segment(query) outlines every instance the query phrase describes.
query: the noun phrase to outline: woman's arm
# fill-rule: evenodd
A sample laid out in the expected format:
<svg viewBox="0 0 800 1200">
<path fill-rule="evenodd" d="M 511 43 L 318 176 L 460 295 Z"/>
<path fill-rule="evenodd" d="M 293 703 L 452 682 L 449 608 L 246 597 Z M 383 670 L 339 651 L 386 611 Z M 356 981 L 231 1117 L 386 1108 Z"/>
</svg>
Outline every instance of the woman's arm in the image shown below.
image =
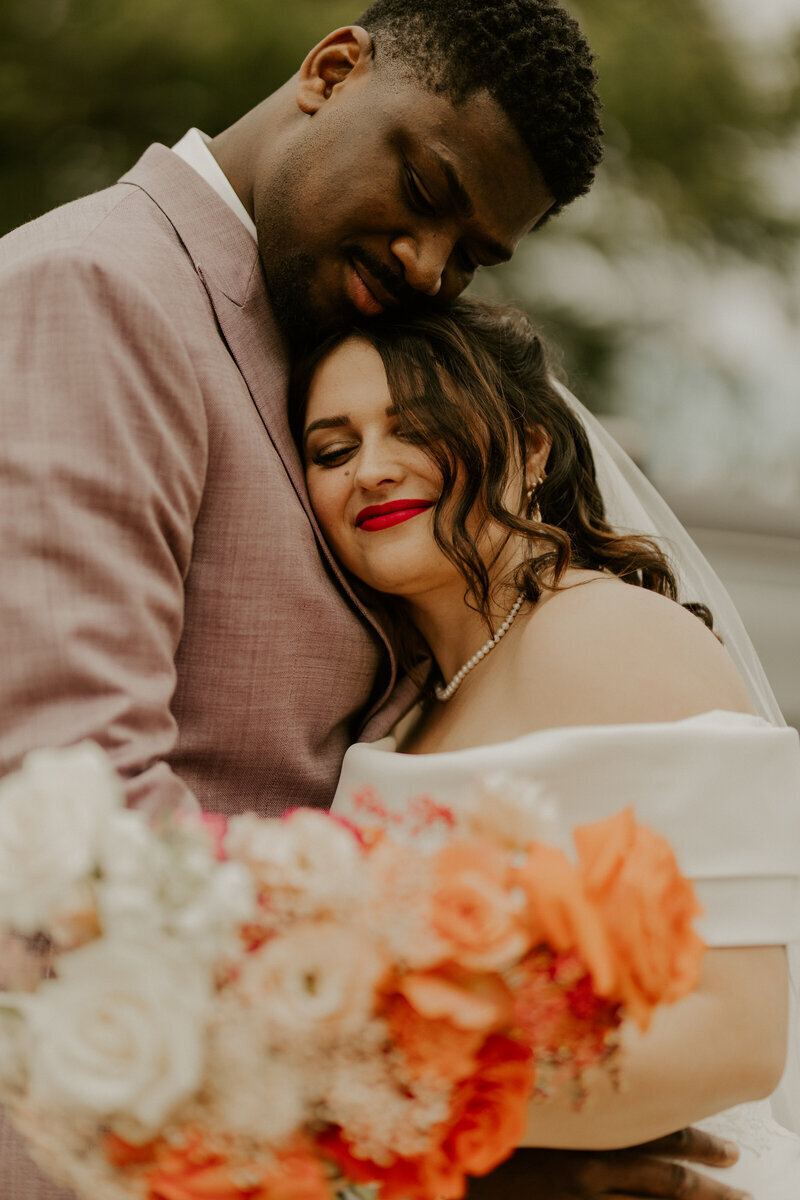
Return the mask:
<svg viewBox="0 0 800 1200">
<path fill-rule="evenodd" d="M 731 1106 L 769 1094 L 779 1082 L 786 1054 L 788 982 L 784 947 L 709 949 L 698 989 L 683 1001 L 658 1011 L 650 1029 L 644 1037 L 632 1026 L 624 1028 L 621 1089 L 616 1092 L 607 1073 L 597 1069 L 588 1081 L 590 1099 L 579 1113 L 564 1099 L 532 1104 L 525 1144 L 551 1147 L 605 1149 L 647 1141 Z M 532 726 L 674 721 L 714 709 L 752 711 L 748 694 L 722 645 L 697 617 L 663 597 L 615 581 L 597 582 L 554 595 L 528 623 L 518 679 L 517 700 L 525 700 Z M 530 679 L 547 680 L 547 687 L 531 689 Z M 725 797 L 720 797 L 719 821 L 725 821 Z M 679 772 L 673 786 L 680 788 Z"/>
<path fill-rule="evenodd" d="M 643 1036 L 629 1024 L 624 1027 L 620 1090 L 615 1089 L 608 1073 L 598 1068 L 586 1076 L 589 1099 L 578 1112 L 566 1096 L 531 1103 L 524 1145 L 577 1149 L 610 1149 L 647 1141 L 737 1104 L 768 1095 L 780 1080 L 785 1059 L 788 1012 L 788 986 L 785 953 L 782 947 L 711 949 L 706 956 L 700 985 L 689 997 L 675 1005 L 657 1011 L 650 1030 Z"/>
</svg>

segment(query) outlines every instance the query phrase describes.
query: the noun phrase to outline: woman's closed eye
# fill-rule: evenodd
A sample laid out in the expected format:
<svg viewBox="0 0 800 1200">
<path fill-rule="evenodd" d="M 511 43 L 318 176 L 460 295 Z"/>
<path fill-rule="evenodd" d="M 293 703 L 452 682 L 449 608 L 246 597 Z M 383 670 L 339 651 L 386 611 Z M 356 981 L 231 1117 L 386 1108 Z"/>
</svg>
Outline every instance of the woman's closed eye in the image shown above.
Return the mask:
<svg viewBox="0 0 800 1200">
<path fill-rule="evenodd" d="M 344 464 L 358 448 L 359 443 L 352 441 L 337 441 L 337 442 L 318 447 L 309 456 L 309 461 L 316 466 L 329 467 L 335 467 Z"/>
</svg>

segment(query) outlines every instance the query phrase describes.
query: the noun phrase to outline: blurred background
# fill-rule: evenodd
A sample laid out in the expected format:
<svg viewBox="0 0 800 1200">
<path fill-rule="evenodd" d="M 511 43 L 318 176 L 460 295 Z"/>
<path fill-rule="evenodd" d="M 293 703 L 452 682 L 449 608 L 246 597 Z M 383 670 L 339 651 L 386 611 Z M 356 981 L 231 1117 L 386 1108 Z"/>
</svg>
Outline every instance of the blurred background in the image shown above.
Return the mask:
<svg viewBox="0 0 800 1200">
<path fill-rule="evenodd" d="M 606 129 L 606 158 L 593 191 L 525 242 L 510 265 L 479 278 L 479 290 L 521 302 L 558 346 L 571 387 L 605 420 L 672 504 L 723 577 L 747 624 L 789 721 L 800 726 L 800 237 L 800 0 L 567 0 L 598 56 Z M 319 36 L 357 17 L 360 5 L 327 0 L 95 0 L 3 0 L 0 10 L 0 234 L 56 205 L 115 180 L 152 140 L 172 144 L 193 124 L 214 135 L 286 79 Z"/>
</svg>

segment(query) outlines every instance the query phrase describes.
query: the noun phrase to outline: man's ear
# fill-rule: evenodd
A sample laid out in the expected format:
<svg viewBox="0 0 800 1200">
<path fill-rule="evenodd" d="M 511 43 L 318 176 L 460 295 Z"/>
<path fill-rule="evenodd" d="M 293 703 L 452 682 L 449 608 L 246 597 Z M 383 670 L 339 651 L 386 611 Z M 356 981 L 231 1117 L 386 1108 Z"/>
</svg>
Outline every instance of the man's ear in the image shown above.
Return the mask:
<svg viewBox="0 0 800 1200">
<path fill-rule="evenodd" d="M 371 68 L 373 56 L 372 38 L 361 26 L 346 26 L 333 31 L 309 52 L 300 68 L 295 99 L 301 111 L 312 116 L 330 96 L 335 87 Z"/>
</svg>

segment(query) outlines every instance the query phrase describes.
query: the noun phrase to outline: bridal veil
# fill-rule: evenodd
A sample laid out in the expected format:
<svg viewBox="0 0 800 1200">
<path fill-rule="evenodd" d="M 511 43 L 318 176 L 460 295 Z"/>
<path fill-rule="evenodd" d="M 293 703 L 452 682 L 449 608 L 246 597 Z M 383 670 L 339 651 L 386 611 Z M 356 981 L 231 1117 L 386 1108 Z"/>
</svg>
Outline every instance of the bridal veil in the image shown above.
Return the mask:
<svg viewBox="0 0 800 1200">
<path fill-rule="evenodd" d="M 681 601 L 706 603 L 714 616 L 714 626 L 749 689 L 756 713 L 778 727 L 786 724 L 757 654 L 731 598 L 711 566 L 664 500 L 631 459 L 601 424 L 568 389 L 554 381 L 558 391 L 583 423 L 590 441 L 608 522 L 617 528 L 656 536 L 669 558 L 678 582 Z M 800 1134 L 800 942 L 793 942 L 788 949 L 791 978 L 793 1016 L 786 1070 L 780 1086 L 772 1098 L 773 1115 L 782 1124 Z M 785 802 L 795 804 L 797 798 L 788 794 Z"/>
</svg>

